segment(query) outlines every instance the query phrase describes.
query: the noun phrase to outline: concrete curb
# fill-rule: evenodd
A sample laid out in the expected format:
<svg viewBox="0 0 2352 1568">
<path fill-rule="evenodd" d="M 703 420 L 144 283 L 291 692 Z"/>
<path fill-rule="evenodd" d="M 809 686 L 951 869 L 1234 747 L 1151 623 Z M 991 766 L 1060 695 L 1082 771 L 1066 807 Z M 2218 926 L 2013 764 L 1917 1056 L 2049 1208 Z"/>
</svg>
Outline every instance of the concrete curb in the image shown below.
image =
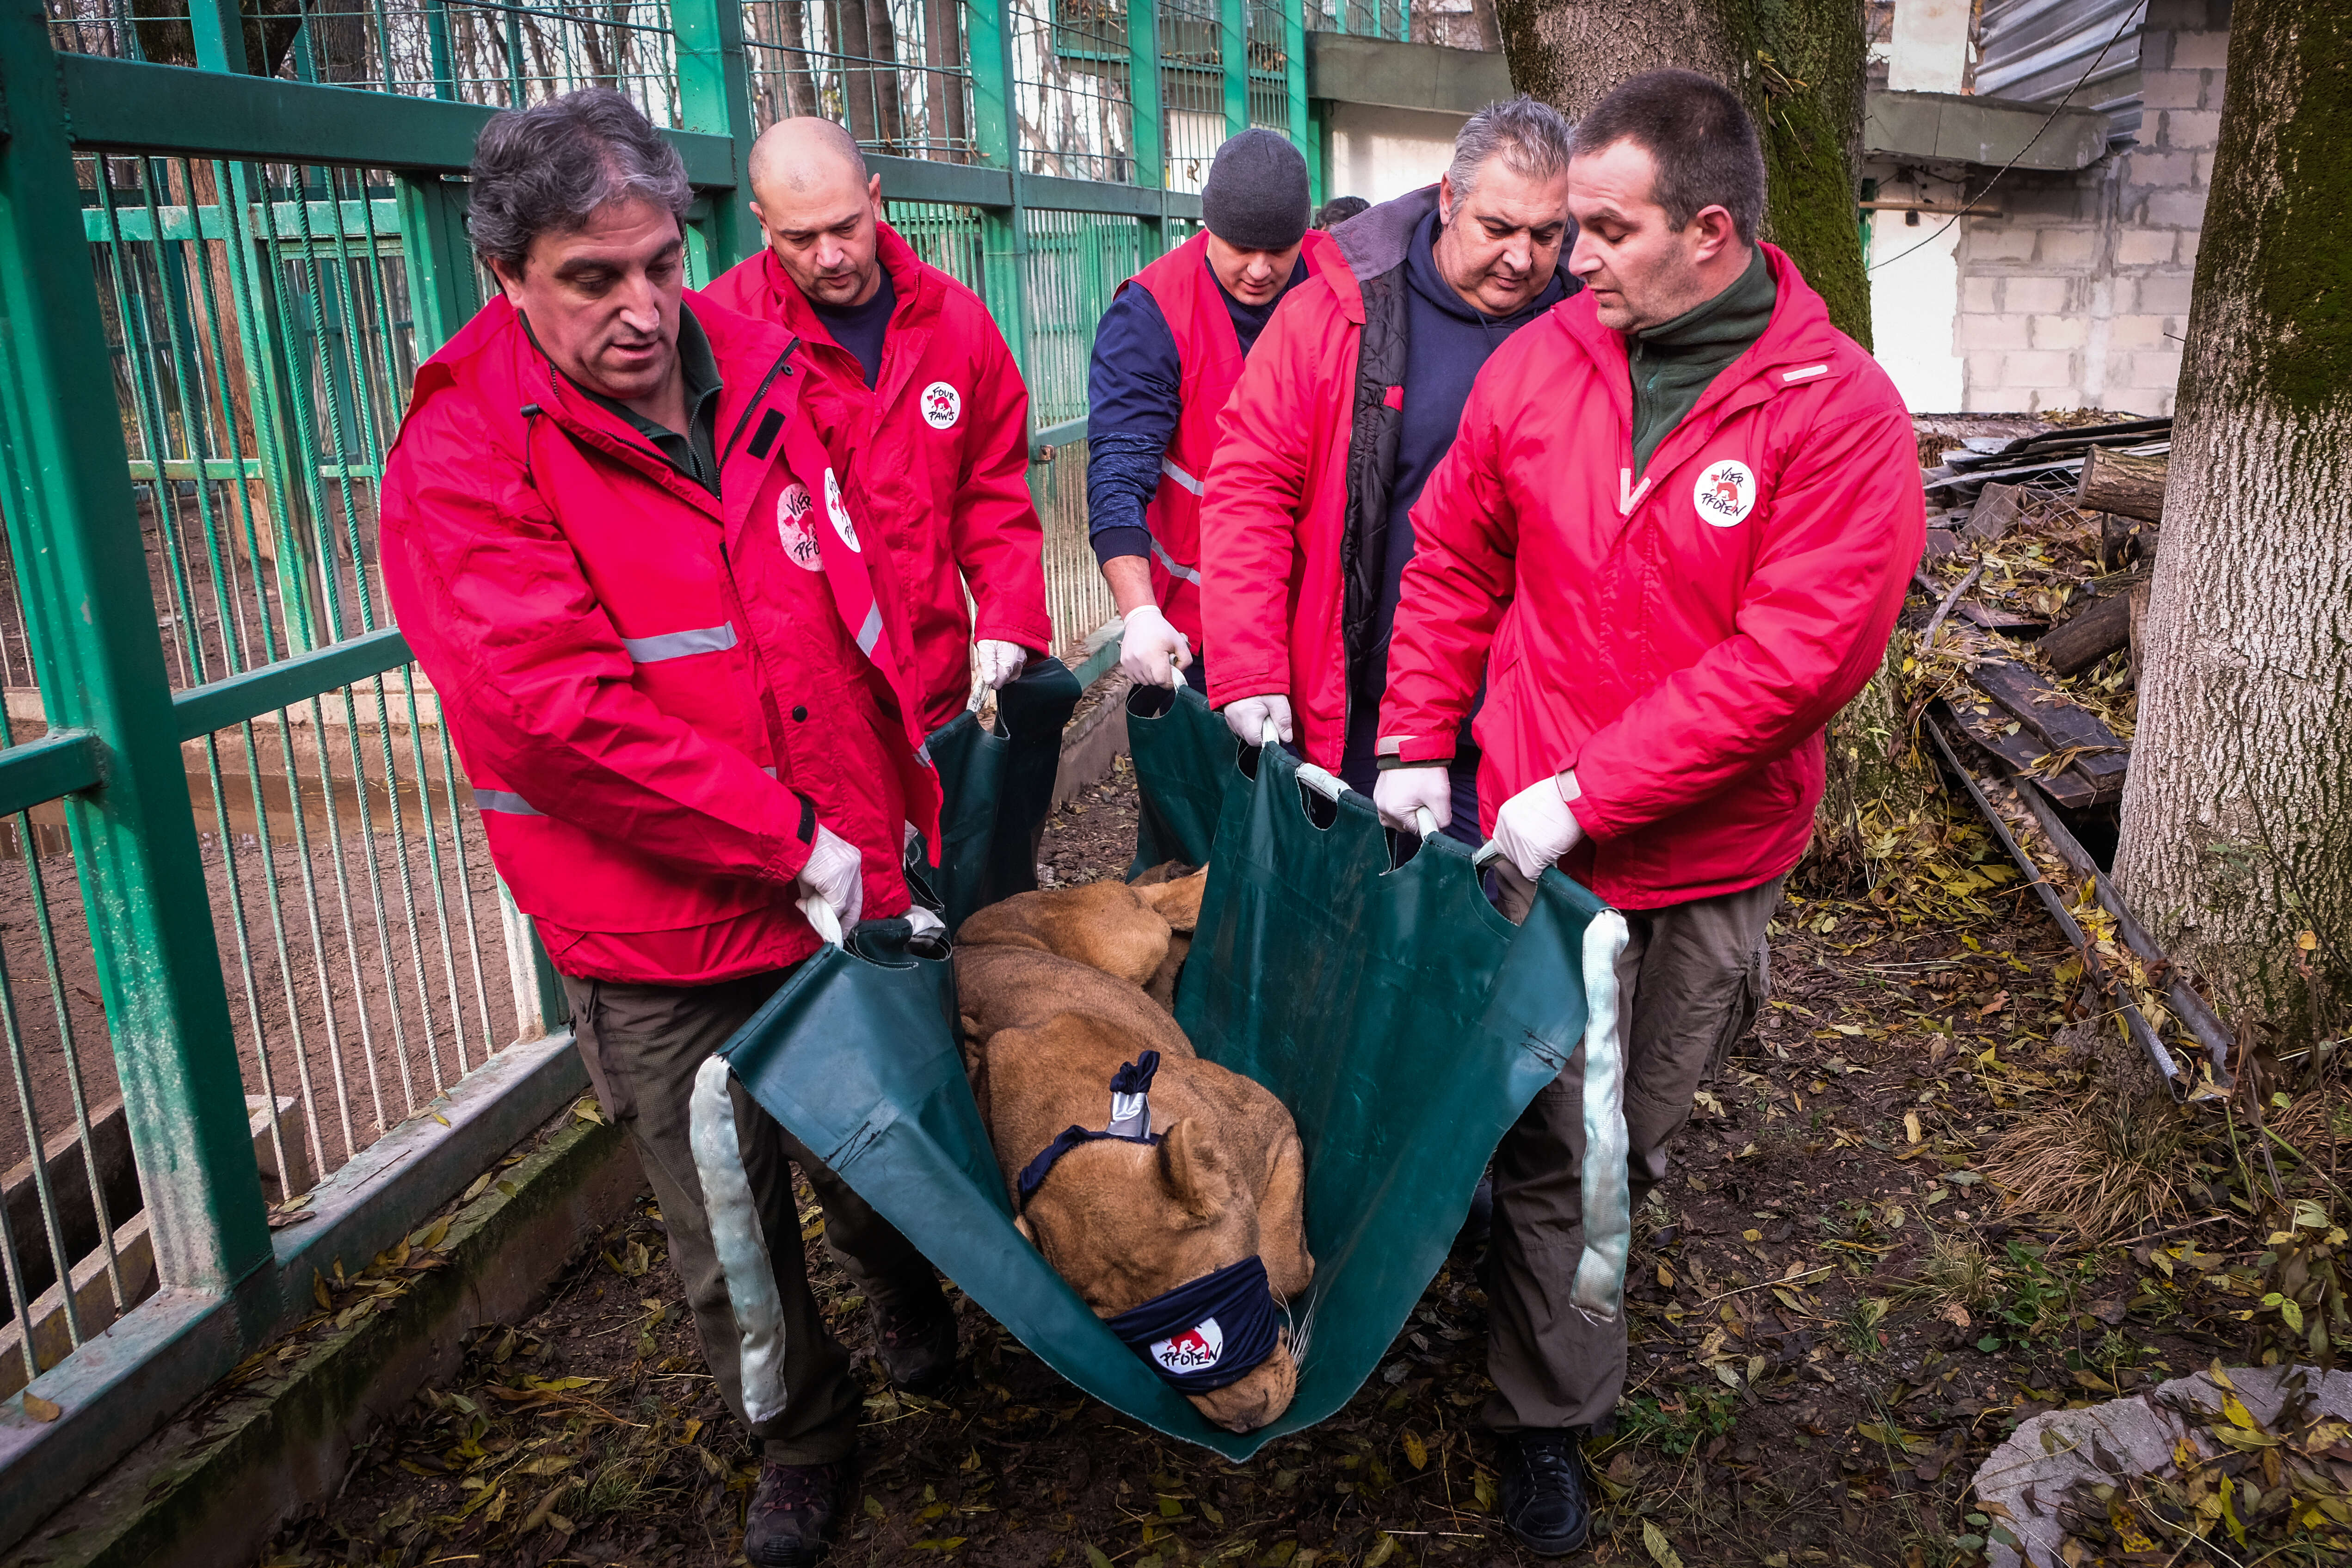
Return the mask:
<svg viewBox="0 0 2352 1568">
<path fill-rule="evenodd" d="M 1095 683 L 1104 689 L 1096 706 L 1068 727 L 1063 737 L 1050 809 L 1056 810 L 1110 774 L 1115 758 L 1129 752 L 1126 716 L 1127 679 L 1115 667 Z"/>
<path fill-rule="evenodd" d="M 21 1543 L 6 1561 L 12 1568 L 176 1568 L 252 1561 L 287 1517 L 338 1488 L 356 1445 L 425 1385 L 457 1367 L 466 1329 L 524 1315 L 582 1243 L 623 1213 L 645 1186 L 642 1172 L 617 1129 L 566 1111 L 517 1164 L 454 1216 L 443 1245 L 447 1265 L 417 1277 L 404 1291 L 344 1328 L 302 1346 L 290 1364 L 183 1416 L 131 1454 Z"/>
</svg>

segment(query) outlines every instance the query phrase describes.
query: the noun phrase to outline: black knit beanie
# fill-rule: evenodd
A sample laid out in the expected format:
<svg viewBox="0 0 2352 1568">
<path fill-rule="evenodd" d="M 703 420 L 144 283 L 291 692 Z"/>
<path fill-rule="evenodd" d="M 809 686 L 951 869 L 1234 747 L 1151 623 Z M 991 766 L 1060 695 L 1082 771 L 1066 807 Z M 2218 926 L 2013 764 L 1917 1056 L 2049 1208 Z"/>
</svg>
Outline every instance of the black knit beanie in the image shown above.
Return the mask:
<svg viewBox="0 0 2352 1568">
<path fill-rule="evenodd" d="M 1280 251 L 1299 243 L 1308 225 L 1312 207 L 1306 160 L 1286 137 L 1270 130 L 1254 127 L 1229 139 L 1218 149 L 1202 192 L 1203 221 L 1211 233 L 1238 249 Z"/>
</svg>

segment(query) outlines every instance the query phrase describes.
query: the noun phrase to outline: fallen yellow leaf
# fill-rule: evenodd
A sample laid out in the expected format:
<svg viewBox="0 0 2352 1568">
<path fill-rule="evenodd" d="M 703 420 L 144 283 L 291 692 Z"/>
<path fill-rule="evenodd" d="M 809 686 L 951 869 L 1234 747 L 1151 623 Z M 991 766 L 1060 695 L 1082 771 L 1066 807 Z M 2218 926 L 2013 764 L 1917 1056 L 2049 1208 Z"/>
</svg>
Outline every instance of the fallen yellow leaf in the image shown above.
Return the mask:
<svg viewBox="0 0 2352 1568">
<path fill-rule="evenodd" d="M 44 1423 L 55 1422 L 62 1413 L 62 1407 L 56 1403 L 39 1396 L 27 1393 L 22 1397 L 25 1411 L 35 1419 Z"/>
</svg>

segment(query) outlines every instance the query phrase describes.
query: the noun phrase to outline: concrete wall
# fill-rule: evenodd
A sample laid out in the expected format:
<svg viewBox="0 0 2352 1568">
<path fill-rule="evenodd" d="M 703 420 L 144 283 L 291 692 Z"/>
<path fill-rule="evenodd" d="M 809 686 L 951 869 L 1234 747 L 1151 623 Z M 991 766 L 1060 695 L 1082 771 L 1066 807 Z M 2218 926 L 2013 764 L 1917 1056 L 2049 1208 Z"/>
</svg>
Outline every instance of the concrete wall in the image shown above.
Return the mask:
<svg viewBox="0 0 2352 1568">
<path fill-rule="evenodd" d="M 1941 397 L 1958 364 L 1961 411 L 2028 412 L 2089 406 L 2147 415 L 2172 413 L 2196 256 L 2219 126 L 2227 43 L 2226 6 L 2203 0 L 2153 0 L 2141 45 L 2142 140 L 2075 173 L 2009 172 L 1988 199 L 2000 215 L 1962 217 L 1956 227 L 1950 267 L 1935 265 L 1935 246 L 1874 274 L 1874 312 L 1882 359 L 1909 396 Z M 1878 162 L 1864 172 L 1881 180 L 1881 198 L 1958 204 L 1963 186 L 1936 176 L 1957 172 Z M 1899 214 L 1879 213 L 1873 218 L 1874 265 L 1931 234 L 1940 216 L 1906 228 Z M 1926 323 L 1942 318 L 1951 300 L 1949 350 L 1939 350 Z M 1982 193 L 1990 172 L 1970 169 L 1966 192 Z M 1916 412 L 1948 411 L 1915 401 Z"/>
<path fill-rule="evenodd" d="M 1434 182 L 1450 163 L 1454 141 L 1467 115 L 1336 101 L 1328 107 L 1324 162 L 1326 199 L 1351 194 L 1377 204 Z"/>
</svg>

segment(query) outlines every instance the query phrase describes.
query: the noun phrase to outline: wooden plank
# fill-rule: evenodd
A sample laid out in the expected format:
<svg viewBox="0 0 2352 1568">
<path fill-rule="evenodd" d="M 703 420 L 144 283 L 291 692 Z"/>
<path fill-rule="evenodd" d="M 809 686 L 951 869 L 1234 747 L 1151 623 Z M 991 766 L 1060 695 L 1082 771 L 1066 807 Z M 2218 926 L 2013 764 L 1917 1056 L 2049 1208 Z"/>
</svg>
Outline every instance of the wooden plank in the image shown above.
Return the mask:
<svg viewBox="0 0 2352 1568">
<path fill-rule="evenodd" d="M 2074 765 L 2100 794 L 2119 794 L 2128 762 L 2128 747 L 2100 719 L 2044 682 L 2034 671 L 2012 661 L 1988 658 L 1973 664 L 1965 672 L 1969 682 L 2039 738 L 2043 751 L 2084 750 Z"/>
<path fill-rule="evenodd" d="M 2095 596 L 2082 603 L 2040 639 L 2036 651 L 2057 674 L 2065 678 L 2086 671 L 2110 654 L 2127 646 L 2130 635 L 2130 591 L 2140 579 L 2127 578 L 2102 587 Z"/>
<path fill-rule="evenodd" d="M 2021 776 L 2046 758 L 2047 751 L 2021 723 L 2013 734 L 2010 730 L 2011 717 L 1981 698 L 1962 693 L 1946 707 L 1950 716 L 1967 737 Z M 2071 810 L 2083 810 L 2098 802 L 2098 790 L 2070 768 L 2053 779 L 2035 779 L 2057 802 Z"/>
<path fill-rule="evenodd" d="M 1998 540 L 2024 517 L 2023 491 L 2021 486 L 1995 483 L 1987 485 L 1979 498 L 1968 523 L 1960 531 L 1963 539 L 1987 545 Z"/>
</svg>

